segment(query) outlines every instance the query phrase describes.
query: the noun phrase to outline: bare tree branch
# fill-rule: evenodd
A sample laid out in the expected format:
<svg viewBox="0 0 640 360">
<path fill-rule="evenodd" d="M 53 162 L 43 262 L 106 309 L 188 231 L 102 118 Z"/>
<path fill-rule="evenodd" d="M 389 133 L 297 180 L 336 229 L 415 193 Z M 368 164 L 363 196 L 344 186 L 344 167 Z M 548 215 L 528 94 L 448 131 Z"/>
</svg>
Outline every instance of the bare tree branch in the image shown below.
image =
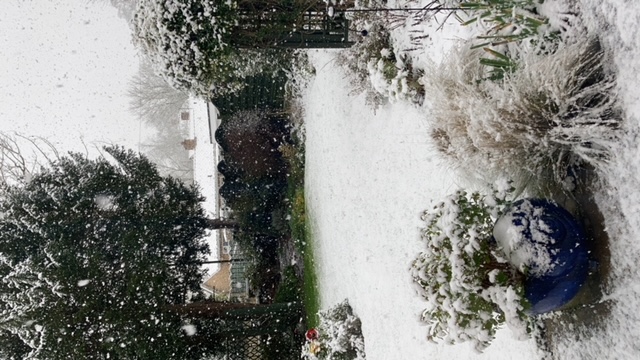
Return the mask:
<svg viewBox="0 0 640 360">
<path fill-rule="evenodd" d="M 144 122 L 157 128 L 163 127 L 176 121 L 181 110 L 188 99 L 189 95 L 188 93 L 176 90 L 169 85 L 163 78 L 155 74 L 151 65 L 144 61 L 140 66 L 138 74 L 134 76 L 129 85 L 128 93 L 131 98 L 130 103 L 130 108 L 133 113 L 138 114 Z"/>
<path fill-rule="evenodd" d="M 16 185 L 23 184 L 31 180 L 32 175 L 36 173 L 44 166 L 56 160 L 59 156 L 58 151 L 52 143 L 43 138 L 26 136 L 18 134 L 12 134 L 0 133 L 0 187 L 3 189 L 10 185 Z"/>
</svg>

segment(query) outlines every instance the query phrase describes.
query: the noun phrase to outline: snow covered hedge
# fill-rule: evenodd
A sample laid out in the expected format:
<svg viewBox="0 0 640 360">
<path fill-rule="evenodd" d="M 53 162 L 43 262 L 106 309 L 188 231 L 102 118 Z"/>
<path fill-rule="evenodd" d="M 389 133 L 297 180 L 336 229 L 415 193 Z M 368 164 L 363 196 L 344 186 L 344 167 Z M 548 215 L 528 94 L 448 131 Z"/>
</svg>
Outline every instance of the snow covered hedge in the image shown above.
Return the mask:
<svg viewBox="0 0 640 360">
<path fill-rule="evenodd" d="M 412 276 L 422 296 L 427 302 L 427 307 L 422 314 L 422 320 L 429 324 L 428 336 L 430 340 L 441 339 L 448 343 L 472 342 L 477 350 L 481 351 L 489 345 L 499 327 L 506 322 L 520 338 L 526 338 L 528 331 L 527 317 L 524 313 L 526 302 L 523 297 L 524 291 L 521 274 L 500 254 L 496 244 L 492 239 L 493 222 L 506 208 L 509 202 L 505 199 L 511 190 L 507 184 L 487 197 L 477 192 L 471 194 L 461 191 L 447 198 L 433 209 L 425 213 L 423 218 L 427 225 L 423 232 L 426 248 L 413 263 Z"/>
<path fill-rule="evenodd" d="M 361 327 L 361 322 L 359 318 L 353 314 L 353 310 L 346 299 L 342 302 L 326 311 L 320 312 L 319 338 L 313 341 L 307 342 L 303 349 L 303 358 L 310 360 L 365 360 L 364 343 Z"/>
<path fill-rule="evenodd" d="M 238 49 L 232 43 L 237 40 L 235 30 L 239 22 L 237 1 L 227 0 L 140 0 L 132 22 L 134 42 L 149 59 L 158 73 L 176 89 L 208 96 L 236 91 L 243 86 L 242 81 L 245 77 L 256 74 L 262 70 L 272 57 L 273 52 L 264 50 Z"/>
</svg>

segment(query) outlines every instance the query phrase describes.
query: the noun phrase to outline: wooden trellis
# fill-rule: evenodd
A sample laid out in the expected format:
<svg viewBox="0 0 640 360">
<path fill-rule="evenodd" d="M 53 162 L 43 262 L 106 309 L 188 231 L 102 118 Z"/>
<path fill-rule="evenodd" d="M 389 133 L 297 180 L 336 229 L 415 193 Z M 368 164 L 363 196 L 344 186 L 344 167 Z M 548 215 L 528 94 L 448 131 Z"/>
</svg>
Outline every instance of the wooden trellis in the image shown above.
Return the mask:
<svg viewBox="0 0 640 360">
<path fill-rule="evenodd" d="M 349 21 L 342 14 L 333 18 L 329 17 L 324 11 L 320 12 L 316 11 L 308 11 L 303 14 L 300 29 L 296 29 L 282 38 L 279 43 L 279 47 L 300 48 L 344 48 L 352 46 L 353 42 L 349 40 Z"/>
<path fill-rule="evenodd" d="M 295 335 L 295 328 L 302 315 L 302 306 L 298 303 L 276 303 L 278 304 L 263 305 L 233 310 L 226 315 L 217 335 L 222 341 L 225 351 L 226 359 L 231 360 L 296 360 L 300 358 L 302 335 Z"/>
<path fill-rule="evenodd" d="M 329 16 L 326 3 L 322 1 L 312 0 L 308 1 L 297 1 L 265 4 L 259 1 L 255 3 L 245 3 L 241 9 L 239 17 L 239 23 L 234 38 L 237 46 L 248 48 L 342 48 L 349 47 L 354 44 L 349 39 L 349 21 L 344 17 L 344 13 L 339 11 L 336 16 Z"/>
</svg>

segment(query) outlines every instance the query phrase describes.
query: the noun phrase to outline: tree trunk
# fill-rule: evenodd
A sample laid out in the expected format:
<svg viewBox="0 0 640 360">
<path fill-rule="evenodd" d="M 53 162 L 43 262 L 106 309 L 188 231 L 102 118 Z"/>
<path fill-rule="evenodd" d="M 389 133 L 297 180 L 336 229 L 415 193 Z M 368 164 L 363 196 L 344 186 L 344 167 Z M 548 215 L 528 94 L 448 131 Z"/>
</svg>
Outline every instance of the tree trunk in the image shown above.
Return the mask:
<svg viewBox="0 0 640 360">
<path fill-rule="evenodd" d="M 206 223 L 208 228 L 211 229 L 236 229 L 239 227 L 239 223 L 235 220 L 227 219 L 223 219 L 217 218 L 219 219 L 206 219 Z"/>
</svg>

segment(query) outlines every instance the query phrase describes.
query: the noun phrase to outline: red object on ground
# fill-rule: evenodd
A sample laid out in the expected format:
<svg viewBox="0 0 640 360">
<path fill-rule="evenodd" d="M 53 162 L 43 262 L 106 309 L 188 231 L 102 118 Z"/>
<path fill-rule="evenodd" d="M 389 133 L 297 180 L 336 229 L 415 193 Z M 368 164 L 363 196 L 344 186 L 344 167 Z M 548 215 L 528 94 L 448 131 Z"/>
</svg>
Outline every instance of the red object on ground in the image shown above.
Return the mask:
<svg viewBox="0 0 640 360">
<path fill-rule="evenodd" d="M 310 341 L 318 339 L 319 334 L 317 330 L 313 328 L 311 329 L 309 329 L 305 334 L 306 339 Z"/>
</svg>

